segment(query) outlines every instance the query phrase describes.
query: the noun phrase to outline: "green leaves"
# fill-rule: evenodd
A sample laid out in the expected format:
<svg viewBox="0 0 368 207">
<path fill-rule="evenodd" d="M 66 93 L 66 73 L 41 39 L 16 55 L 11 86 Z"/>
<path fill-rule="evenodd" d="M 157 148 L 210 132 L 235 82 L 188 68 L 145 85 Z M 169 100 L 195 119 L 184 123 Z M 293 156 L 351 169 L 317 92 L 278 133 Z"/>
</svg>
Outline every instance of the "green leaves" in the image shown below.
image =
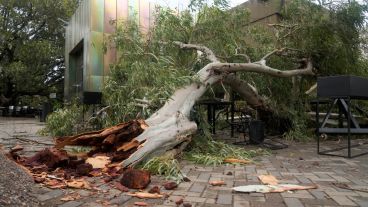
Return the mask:
<svg viewBox="0 0 368 207">
<path fill-rule="evenodd" d="M 83 110 L 75 104 L 72 104 L 71 106 L 63 108 L 58 109 L 54 112 L 49 115 L 48 116 L 46 122 L 46 131 L 49 132 L 51 136 L 55 137 L 72 135 L 76 133 L 77 127 L 80 122 L 82 117 L 83 117 Z"/>
<path fill-rule="evenodd" d="M 166 179 L 170 180 L 174 180 L 178 182 L 180 182 L 184 179 L 184 175 L 181 172 L 179 162 L 175 159 L 171 157 L 163 156 L 159 157 L 155 157 L 149 160 L 143 165 L 142 169 L 143 169 L 147 170 L 156 175 L 160 175 L 165 177 Z"/>
<path fill-rule="evenodd" d="M 74 11 L 78 3 L 78 0 L 43 1 L 35 0 L 24 1 L 14 0 L 0 0 L 0 68 L 4 69 L 0 74 L 0 94 L 5 94 L 8 98 L 12 95 L 13 102 L 19 95 L 30 94 L 39 94 L 43 95 L 48 94 L 48 87 L 44 82 L 50 78 L 50 74 L 57 74 L 52 71 L 54 69 L 62 70 L 64 68 L 62 64 L 64 53 L 64 24 L 60 19 L 66 21 Z M 12 85 L 15 84 L 19 86 L 16 91 L 12 91 L 7 85 Z M 62 78 L 61 71 L 56 78 L 57 80 Z M 17 71 L 8 72 L 12 70 L 22 70 L 22 74 Z M 21 68 L 15 68 L 15 63 Z M 7 73 L 2 72 L 7 70 Z M 60 86 L 59 90 L 62 90 Z"/>
</svg>

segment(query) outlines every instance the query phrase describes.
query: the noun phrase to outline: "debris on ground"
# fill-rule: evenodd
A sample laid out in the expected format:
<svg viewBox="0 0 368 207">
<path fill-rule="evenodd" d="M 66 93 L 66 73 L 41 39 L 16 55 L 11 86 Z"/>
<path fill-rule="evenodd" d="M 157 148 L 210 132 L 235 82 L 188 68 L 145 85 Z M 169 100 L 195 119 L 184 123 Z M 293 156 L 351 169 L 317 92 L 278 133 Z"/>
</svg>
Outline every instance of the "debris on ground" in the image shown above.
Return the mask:
<svg viewBox="0 0 368 207">
<path fill-rule="evenodd" d="M 224 159 L 225 164 L 226 163 L 230 163 L 235 164 L 233 163 L 244 164 L 248 164 L 252 162 L 252 161 L 244 159 L 226 158 L 228 159 Z"/>
<path fill-rule="evenodd" d="M 134 202 L 134 205 L 139 206 L 147 206 L 149 205 L 145 202 Z"/>
<path fill-rule="evenodd" d="M 123 123 L 101 130 L 79 134 L 74 136 L 60 137 L 55 139 L 55 147 L 47 148 L 30 157 L 20 157 L 17 153 L 23 150 L 23 146 L 17 145 L 10 150 L 7 156 L 15 161 L 18 165 L 26 170 L 33 178 L 36 183 L 40 183 L 52 189 L 61 188 L 71 188 L 94 189 L 94 187 L 83 178 L 86 177 L 101 177 L 105 182 L 109 182 L 119 177 L 124 171 L 121 167 L 120 162 L 128 157 L 137 150 L 142 143 L 138 143 L 134 138 L 141 134 L 148 126 L 143 120 L 135 120 Z M 122 179 L 121 185 L 115 185 L 115 187 L 122 191 L 129 191 L 124 188 L 144 189 L 150 182 L 150 175 L 148 171 L 140 171 L 135 175 L 133 170 L 126 170 L 126 180 Z M 63 147 L 80 146 L 91 148 L 89 152 L 77 153 L 70 152 L 63 149 Z"/>
<path fill-rule="evenodd" d="M 217 186 L 226 185 L 225 181 L 220 180 L 216 180 L 214 181 L 210 181 L 209 184 L 213 186 Z"/>
<path fill-rule="evenodd" d="M 147 192 L 151 193 L 155 193 L 160 194 L 160 187 L 158 186 L 154 186 Z"/>
<path fill-rule="evenodd" d="M 333 183 L 331 184 L 339 188 L 353 191 L 357 191 L 361 192 L 368 193 L 368 189 L 363 189 L 353 188 L 348 185 L 349 184 L 343 183 Z"/>
<path fill-rule="evenodd" d="M 135 192 L 133 193 L 127 193 L 127 195 L 134 197 L 140 198 L 143 199 L 155 199 L 162 198 L 165 196 L 160 194 L 155 193 L 141 192 Z"/>
<path fill-rule="evenodd" d="M 315 189 L 319 187 L 316 185 L 307 186 L 303 186 L 291 184 L 279 184 L 277 185 L 250 185 L 234 187 L 233 190 L 237 192 L 251 193 L 255 192 L 260 193 L 279 193 L 287 191 L 300 190 L 302 190 Z"/>
<path fill-rule="evenodd" d="M 120 183 L 119 182 L 115 182 L 114 185 L 117 189 L 123 192 L 129 192 L 129 188 L 128 188 Z"/>
<path fill-rule="evenodd" d="M 106 156 L 97 156 L 95 157 L 91 157 L 87 159 L 86 160 L 85 162 L 91 165 L 92 165 L 93 169 L 101 169 L 107 167 L 105 166 L 111 163 L 111 162 L 110 158 Z"/>
<path fill-rule="evenodd" d="M 91 186 L 90 185 L 86 180 L 82 179 L 76 179 L 78 180 L 74 180 L 68 181 L 66 183 L 67 187 L 79 189 L 91 189 Z"/>
<path fill-rule="evenodd" d="M 276 185 L 280 182 L 272 175 L 259 175 L 258 177 L 262 184 L 271 185 Z"/>
<path fill-rule="evenodd" d="M 183 204 L 184 200 L 185 199 L 181 198 L 176 201 L 175 202 L 176 205 L 178 206 L 182 204 Z"/>
<path fill-rule="evenodd" d="M 178 184 L 175 182 L 167 182 L 163 184 L 163 187 L 167 190 L 172 190 L 178 187 Z"/>
<path fill-rule="evenodd" d="M 143 189 L 147 187 L 151 181 L 150 178 L 151 177 L 149 172 L 144 170 L 134 169 L 129 169 L 125 171 L 122 178 L 121 177 L 120 183 L 125 186 L 132 189 Z"/>
<path fill-rule="evenodd" d="M 193 206 L 189 203 L 185 203 L 184 202 L 183 207 L 191 207 Z"/>
</svg>

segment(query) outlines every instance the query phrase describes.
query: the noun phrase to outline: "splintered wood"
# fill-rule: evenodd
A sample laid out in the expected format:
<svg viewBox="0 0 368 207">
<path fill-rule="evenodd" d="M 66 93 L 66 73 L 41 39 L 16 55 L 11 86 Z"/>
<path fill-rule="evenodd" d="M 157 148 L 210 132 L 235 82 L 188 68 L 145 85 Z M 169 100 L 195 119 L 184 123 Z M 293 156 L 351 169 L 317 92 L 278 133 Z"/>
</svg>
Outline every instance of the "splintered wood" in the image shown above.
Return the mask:
<svg viewBox="0 0 368 207">
<path fill-rule="evenodd" d="M 119 161 L 128 158 L 131 154 L 135 152 L 141 143 L 134 139 L 136 137 L 139 135 L 148 127 L 144 120 L 135 120 L 123 123 L 122 123 L 112 127 L 97 131 L 84 133 L 77 135 L 73 136 L 63 137 L 56 138 L 56 148 L 62 148 L 65 146 L 90 146 L 95 148 L 87 155 L 91 156 L 91 155 L 103 152 L 109 152 L 112 161 Z"/>
<path fill-rule="evenodd" d="M 124 172 L 119 162 L 127 158 L 139 148 L 142 143 L 134 139 L 141 134 L 148 126 L 143 120 L 134 120 L 128 122 L 119 124 L 115 126 L 101 130 L 79 134 L 74 136 L 60 137 L 55 139 L 55 147 L 45 149 L 30 157 L 22 157 L 16 154 L 24 148 L 21 146 L 16 146 L 9 151 L 8 156 L 29 172 L 37 183 L 41 183 L 50 188 L 76 188 L 91 189 L 92 187 L 82 176 L 98 177 L 102 177 L 106 183 L 118 177 Z M 150 181 L 150 173 L 142 171 L 138 177 L 133 173 L 126 183 L 127 187 L 142 189 L 146 187 Z M 69 152 L 63 149 L 66 146 L 80 146 L 87 147 L 92 150 L 88 152 L 77 153 Z M 143 180 L 142 178 L 143 173 L 145 175 Z M 132 186 L 128 185 L 132 183 Z"/>
</svg>

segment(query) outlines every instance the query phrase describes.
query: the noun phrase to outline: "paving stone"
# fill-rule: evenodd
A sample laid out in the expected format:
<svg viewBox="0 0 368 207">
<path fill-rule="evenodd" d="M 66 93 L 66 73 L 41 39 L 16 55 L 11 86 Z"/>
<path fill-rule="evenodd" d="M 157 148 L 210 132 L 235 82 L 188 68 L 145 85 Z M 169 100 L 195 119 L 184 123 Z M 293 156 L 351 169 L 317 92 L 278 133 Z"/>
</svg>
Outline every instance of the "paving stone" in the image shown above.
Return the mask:
<svg viewBox="0 0 368 207">
<path fill-rule="evenodd" d="M 196 197 L 202 197 L 200 196 L 204 193 L 196 192 L 189 192 L 189 190 L 186 194 L 187 196 Z"/>
<path fill-rule="evenodd" d="M 54 190 L 52 191 L 51 191 L 45 194 L 37 196 L 37 197 L 40 201 L 44 201 L 48 200 L 64 195 L 64 192 L 61 190 Z"/>
<path fill-rule="evenodd" d="M 327 191 L 324 191 L 327 195 L 331 197 L 332 196 L 359 196 L 358 192 L 351 191 L 347 192 L 343 192 L 335 191 L 325 190 Z"/>
<path fill-rule="evenodd" d="M 307 205 L 318 206 L 337 206 L 338 204 L 332 199 L 306 199 L 300 198 L 302 199 L 299 199 L 303 204 L 309 206 Z"/>
<path fill-rule="evenodd" d="M 256 173 L 256 169 L 254 165 L 249 165 L 245 167 L 245 171 L 249 174 L 253 174 L 251 173 L 255 174 Z"/>
<path fill-rule="evenodd" d="M 189 190 L 189 191 L 194 192 L 202 193 L 206 187 L 206 184 L 202 183 L 194 183 Z"/>
<path fill-rule="evenodd" d="M 187 196 L 184 198 L 184 202 L 189 202 L 204 203 L 206 200 L 206 198 L 198 197 Z"/>
<path fill-rule="evenodd" d="M 82 202 L 74 201 L 70 201 L 68 202 L 67 202 L 63 204 L 58 206 L 59 207 L 77 207 L 83 204 Z"/>
<path fill-rule="evenodd" d="M 292 193 L 287 192 L 281 193 L 281 196 L 285 198 L 303 198 L 314 199 L 314 197 L 307 191 L 294 191 L 296 192 Z"/>
<path fill-rule="evenodd" d="M 296 176 L 297 179 L 300 183 L 304 184 L 308 184 L 312 183 L 308 178 L 301 176 Z"/>
<path fill-rule="evenodd" d="M 349 206 L 358 206 L 346 196 L 339 195 L 341 196 L 330 196 L 334 201 L 340 205 Z"/>
<path fill-rule="evenodd" d="M 233 207 L 250 207 L 250 202 L 248 201 L 234 201 Z"/>
<path fill-rule="evenodd" d="M 103 205 L 95 202 L 87 202 L 89 203 L 85 203 L 81 206 L 86 207 L 105 207 Z"/>
<path fill-rule="evenodd" d="M 326 198 L 326 194 L 323 192 L 321 191 L 311 190 L 309 191 L 315 198 L 320 199 L 325 199 Z"/>
<path fill-rule="evenodd" d="M 119 196 L 118 197 L 111 200 L 110 199 L 110 204 L 116 204 L 121 205 L 125 203 L 131 199 L 133 197 L 125 195 L 121 195 Z"/>
<path fill-rule="evenodd" d="M 221 204 L 228 205 L 232 204 L 233 197 L 232 194 L 219 194 L 216 202 L 217 204 Z"/>
<path fill-rule="evenodd" d="M 80 190 L 76 192 L 83 197 L 89 196 L 91 193 L 91 192 L 84 190 Z"/>
<path fill-rule="evenodd" d="M 368 193 L 364 192 L 356 191 L 357 194 L 362 197 L 367 198 L 368 198 Z"/>
<path fill-rule="evenodd" d="M 350 183 L 350 180 L 347 179 L 341 176 L 333 175 L 330 176 L 335 179 L 337 182 L 344 183 Z"/>
<path fill-rule="evenodd" d="M 286 206 L 291 207 L 304 207 L 304 206 L 299 199 L 295 198 L 284 198 L 284 203 L 285 201 Z"/>
<path fill-rule="evenodd" d="M 187 195 L 187 191 L 183 191 L 181 190 L 179 191 L 173 191 L 171 195 L 185 196 Z"/>
<path fill-rule="evenodd" d="M 368 181 L 366 177 L 368 171 L 368 164 L 364 158 L 347 159 L 316 155 L 315 147 L 317 143 L 304 143 L 290 144 L 288 149 L 278 151 L 272 156 L 256 157 L 257 164 L 247 165 L 233 165 L 229 164 L 215 167 L 210 167 L 193 164 L 187 161 L 182 161 L 183 171 L 192 181 L 181 183 L 176 190 L 170 191 L 169 199 L 155 199 L 154 201 L 146 200 L 150 206 L 167 207 L 172 207 L 176 206 L 175 202 L 170 200 L 181 197 L 194 206 L 228 207 L 243 206 L 261 207 L 306 206 L 310 207 L 323 206 L 368 206 L 368 193 L 347 190 L 332 186 L 331 182 L 347 183 L 350 187 L 358 189 L 368 189 Z M 277 193 L 267 194 L 253 193 L 233 193 L 231 187 L 236 186 L 255 184 L 261 184 L 256 174 L 271 174 L 277 177 L 281 182 L 307 184 L 314 183 L 318 185 L 318 189 L 303 191 L 296 191 L 292 193 Z M 135 201 L 142 200 L 125 195 L 98 179 L 90 177 L 85 179 L 107 192 L 90 196 L 89 191 L 81 190 L 76 190 L 83 198 L 79 200 L 62 204 L 72 206 L 82 202 L 81 206 L 102 206 L 97 200 L 110 200 L 110 206 L 133 206 Z M 70 191 L 45 189 L 43 190 L 34 190 L 34 194 L 48 206 L 57 206 L 62 196 Z M 44 146 L 29 144 L 24 151 L 32 155 L 35 150 L 42 150 Z M 227 186 L 212 186 L 208 185 L 208 180 L 224 180 Z M 151 184 L 162 185 L 162 180 L 153 175 Z M 16 124 L 15 133 L 27 127 L 24 123 Z M 30 139 L 38 139 L 39 138 L 28 131 L 24 134 Z M 227 135 L 223 136 L 219 133 L 215 136 L 221 136 L 230 142 L 235 142 Z M 0 130 L 8 130 L 5 125 L 1 125 L 3 121 L 0 116 Z M 10 143 L 1 143 L 6 147 L 11 147 L 15 142 Z M 51 142 L 52 138 L 46 137 L 44 141 Z M 226 174 L 232 172 L 231 176 Z M 303 156 L 303 160 L 298 159 Z"/>
<path fill-rule="evenodd" d="M 212 198 L 207 198 L 205 202 L 207 204 L 215 204 L 216 203 L 216 199 Z"/>
<path fill-rule="evenodd" d="M 355 202 L 357 204 L 362 207 L 367 207 L 368 205 L 368 200 L 367 198 L 355 197 L 348 197 Z"/>
<path fill-rule="evenodd" d="M 209 189 L 207 189 L 203 192 L 202 197 L 209 198 L 217 198 L 218 191 Z"/>
<path fill-rule="evenodd" d="M 200 173 L 197 179 L 197 181 L 201 181 L 208 182 L 211 175 L 210 173 L 209 173 L 204 172 Z"/>
</svg>

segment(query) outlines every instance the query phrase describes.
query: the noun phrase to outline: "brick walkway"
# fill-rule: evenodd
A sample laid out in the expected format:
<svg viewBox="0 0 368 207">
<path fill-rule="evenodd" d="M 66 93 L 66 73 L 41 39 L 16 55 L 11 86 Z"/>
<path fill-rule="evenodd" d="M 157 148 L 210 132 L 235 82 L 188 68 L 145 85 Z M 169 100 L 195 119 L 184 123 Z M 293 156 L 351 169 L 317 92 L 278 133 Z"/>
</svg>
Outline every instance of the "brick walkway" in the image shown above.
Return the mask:
<svg viewBox="0 0 368 207">
<path fill-rule="evenodd" d="M 276 151 L 270 156 L 257 157 L 254 164 L 243 166 L 228 165 L 213 167 L 202 166 L 182 161 L 183 171 L 190 178 L 191 182 L 183 182 L 173 191 L 161 190 L 170 196 L 164 199 L 150 200 L 143 200 L 130 197 L 107 184 L 93 178 L 88 178 L 99 191 L 75 190 L 52 190 L 39 186 L 35 186 L 35 193 L 45 206 L 60 206 L 65 207 L 88 206 L 133 206 L 135 201 L 143 201 L 148 203 L 152 206 L 159 206 L 163 207 L 176 206 L 175 201 L 183 198 L 185 203 L 189 203 L 193 206 L 268 206 L 276 207 L 283 206 L 297 207 L 302 206 L 368 206 L 368 193 L 337 188 L 331 183 L 338 182 L 348 184 L 351 188 L 368 190 L 368 165 L 367 156 L 351 159 L 317 155 L 315 143 L 302 144 L 298 143 L 291 143 L 288 149 Z M 27 154 L 45 147 L 45 145 L 34 143 L 25 143 L 20 139 L 9 139 L 8 134 L 15 135 L 19 138 L 33 139 L 48 144 L 53 143 L 49 137 L 40 137 L 34 134 L 43 125 L 32 119 L 9 119 L 0 118 L 0 139 L 0 143 L 7 149 L 17 142 L 25 146 Z M 272 174 L 283 183 L 309 185 L 313 183 L 318 185 L 318 189 L 301 191 L 268 194 L 254 193 L 249 194 L 232 192 L 231 188 L 236 186 L 260 183 L 257 176 L 263 174 Z M 82 197 L 75 201 L 61 202 L 61 198 L 73 192 L 78 192 Z M 207 183 L 212 180 L 224 180 L 227 186 L 213 187 Z M 155 185 L 161 186 L 164 181 L 154 175 L 153 180 L 148 189 Z"/>
</svg>

